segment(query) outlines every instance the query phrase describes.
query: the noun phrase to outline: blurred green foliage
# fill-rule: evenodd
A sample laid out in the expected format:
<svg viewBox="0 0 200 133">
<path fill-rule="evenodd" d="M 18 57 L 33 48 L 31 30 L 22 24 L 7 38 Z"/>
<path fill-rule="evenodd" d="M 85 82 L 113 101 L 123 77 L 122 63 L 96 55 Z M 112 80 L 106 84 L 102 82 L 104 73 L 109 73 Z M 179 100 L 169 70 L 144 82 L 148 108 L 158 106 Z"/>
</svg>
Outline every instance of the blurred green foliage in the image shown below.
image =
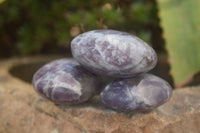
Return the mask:
<svg viewBox="0 0 200 133">
<path fill-rule="evenodd" d="M 0 56 L 23 55 L 29 55 L 41 53 L 54 53 L 65 52 L 65 49 L 69 48 L 69 45 L 72 38 L 81 33 L 89 30 L 100 29 L 113 29 L 120 30 L 132 33 L 138 36 L 150 44 L 154 44 L 156 48 L 158 42 L 159 44 L 159 48 L 162 47 L 163 42 L 161 38 L 161 32 L 158 25 L 159 21 L 157 15 L 157 10 L 155 0 L 83 0 L 85 1 L 77 0 L 54 1 L 44 0 L 5 0 L 0 3 Z"/>
</svg>

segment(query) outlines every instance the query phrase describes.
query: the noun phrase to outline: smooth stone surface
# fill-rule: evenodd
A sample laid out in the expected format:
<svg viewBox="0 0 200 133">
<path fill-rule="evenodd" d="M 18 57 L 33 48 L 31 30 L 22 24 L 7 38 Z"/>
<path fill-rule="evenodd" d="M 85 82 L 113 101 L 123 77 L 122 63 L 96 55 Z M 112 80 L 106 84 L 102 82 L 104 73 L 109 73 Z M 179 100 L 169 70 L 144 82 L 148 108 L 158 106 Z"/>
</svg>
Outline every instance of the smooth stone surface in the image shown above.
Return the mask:
<svg viewBox="0 0 200 133">
<path fill-rule="evenodd" d="M 5 61 L 0 61 L 0 133 L 76 133 L 200 133 L 200 86 L 174 89 L 173 94 L 169 101 L 165 104 L 148 113 L 119 113 L 106 107 L 101 104 L 99 97 L 95 97 L 86 103 L 80 105 L 68 106 L 58 106 L 53 103 L 46 100 L 37 94 L 34 90 L 32 85 L 20 79 L 15 77 L 10 74 L 10 69 L 19 65 L 39 63 L 45 61 L 49 61 L 56 58 L 51 56 L 46 57 L 38 56 L 39 57 L 19 58 L 6 59 Z M 33 75 L 32 71 L 30 71 L 30 75 Z"/>
<path fill-rule="evenodd" d="M 172 92 L 172 88 L 171 87 L 167 82 L 160 78 L 154 75 L 150 74 L 143 74 L 133 78 L 125 79 L 119 79 L 114 81 L 110 83 L 106 86 L 105 87 L 101 93 L 101 99 L 104 104 L 109 107 L 120 111 L 145 111 L 153 109 L 164 103 L 168 101 L 171 96 Z"/>
<path fill-rule="evenodd" d="M 54 102 L 59 103 L 70 104 L 74 104 L 81 103 L 86 101 L 95 95 L 96 92 L 99 84 L 98 85 L 97 77 L 93 74 L 89 72 L 82 67 L 75 61 L 71 59 L 61 59 L 50 62 L 42 67 L 34 74 L 33 79 L 33 84 L 35 89 L 38 93 Z"/>
<path fill-rule="evenodd" d="M 82 65 L 87 69 L 97 74 L 110 76 L 113 77 L 131 77 L 135 75 L 140 73 L 147 72 L 154 68 L 157 62 L 157 56 L 154 50 L 147 44 L 143 41 L 137 37 L 128 33 L 114 30 L 96 30 L 87 32 L 81 34 L 73 39 L 71 43 L 71 50 L 74 58 Z"/>
</svg>

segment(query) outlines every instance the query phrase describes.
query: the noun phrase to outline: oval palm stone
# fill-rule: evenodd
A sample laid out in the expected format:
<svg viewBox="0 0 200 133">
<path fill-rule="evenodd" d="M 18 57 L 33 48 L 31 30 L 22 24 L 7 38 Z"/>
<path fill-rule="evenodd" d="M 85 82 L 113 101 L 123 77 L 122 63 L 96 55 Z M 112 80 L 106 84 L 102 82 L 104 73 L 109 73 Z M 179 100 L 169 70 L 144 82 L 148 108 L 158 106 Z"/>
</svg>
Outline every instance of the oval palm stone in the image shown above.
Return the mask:
<svg viewBox="0 0 200 133">
<path fill-rule="evenodd" d="M 164 103 L 168 101 L 171 96 L 172 92 L 172 88 L 171 87 L 167 82 L 160 78 L 156 76 L 149 74 L 143 74 L 133 78 L 123 79 L 119 79 L 114 81 L 110 83 L 105 87 L 101 93 L 101 101 L 107 106 L 114 109 L 121 111 L 145 111 L 153 109 Z"/>
<path fill-rule="evenodd" d="M 96 30 L 87 32 L 81 34 L 72 40 L 71 44 L 71 48 L 73 56 L 83 67 L 94 73 L 114 77 L 131 77 L 137 74 L 147 72 L 153 68 L 154 68 L 157 62 L 157 56 L 154 50 L 147 44 L 143 41 L 137 37 L 128 33 L 114 30 Z"/>
<path fill-rule="evenodd" d="M 75 61 L 71 59 L 61 59 L 50 62 L 42 67 L 34 74 L 33 79 L 33 85 L 36 91 L 43 96 L 52 101 L 56 103 L 73 104 L 81 103 L 84 102 L 88 100 L 94 96 L 96 92 L 98 87 L 97 76 L 89 72 L 82 67 Z"/>
</svg>

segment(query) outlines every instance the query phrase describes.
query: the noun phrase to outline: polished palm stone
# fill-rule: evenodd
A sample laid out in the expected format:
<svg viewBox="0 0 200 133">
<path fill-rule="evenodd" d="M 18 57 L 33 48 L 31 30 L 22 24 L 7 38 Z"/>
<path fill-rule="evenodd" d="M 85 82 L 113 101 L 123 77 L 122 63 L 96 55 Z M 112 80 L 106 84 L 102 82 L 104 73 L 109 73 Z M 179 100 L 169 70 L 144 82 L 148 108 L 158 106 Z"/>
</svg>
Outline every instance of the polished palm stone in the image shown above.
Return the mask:
<svg viewBox="0 0 200 133">
<path fill-rule="evenodd" d="M 123 79 L 119 79 L 114 81 L 110 83 L 105 87 L 101 93 L 101 101 L 107 106 L 114 109 L 121 111 L 144 111 L 151 110 L 168 101 L 171 96 L 172 92 L 172 88 L 171 87 L 167 82 L 160 78 L 156 76 L 149 74 L 143 74 L 133 78 Z"/>
<path fill-rule="evenodd" d="M 157 60 L 157 56 L 154 50 L 147 44 L 143 41 L 137 37 L 128 33 L 114 30 L 96 30 L 87 32 L 81 34 L 73 39 L 71 43 L 71 49 L 73 56 L 83 67 L 96 74 L 105 75 L 113 77 L 131 77 L 137 74 L 147 72 L 155 67 Z"/>
<path fill-rule="evenodd" d="M 86 101 L 93 97 L 95 94 L 99 85 L 98 86 L 97 76 L 91 73 L 86 70 L 75 61 L 71 59 L 61 59 L 50 62 L 42 67 L 34 74 L 33 79 L 33 85 L 36 91 L 43 96 L 52 101 L 56 103 L 73 104 L 81 103 Z"/>
</svg>

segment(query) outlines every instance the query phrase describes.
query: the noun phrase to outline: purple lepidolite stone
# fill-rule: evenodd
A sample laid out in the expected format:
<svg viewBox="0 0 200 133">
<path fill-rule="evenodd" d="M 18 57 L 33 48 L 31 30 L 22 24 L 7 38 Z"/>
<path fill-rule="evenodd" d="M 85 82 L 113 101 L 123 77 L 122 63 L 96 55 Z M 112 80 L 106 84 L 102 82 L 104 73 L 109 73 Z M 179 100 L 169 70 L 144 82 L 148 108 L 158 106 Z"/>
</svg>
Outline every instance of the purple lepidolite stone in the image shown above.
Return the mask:
<svg viewBox="0 0 200 133">
<path fill-rule="evenodd" d="M 147 44 L 143 41 L 137 37 L 128 33 L 114 30 L 96 30 L 87 32 L 81 34 L 72 40 L 71 44 L 71 48 L 73 56 L 83 67 L 87 69 L 96 74 L 105 75 L 113 77 L 131 77 L 137 74 L 141 73 L 146 72 L 154 68 L 157 62 L 157 56 L 154 50 Z"/>
<path fill-rule="evenodd" d="M 81 103 L 86 101 L 95 95 L 96 92 L 98 87 L 97 76 L 91 73 L 86 70 L 75 61 L 71 59 L 60 59 L 51 62 L 47 64 L 42 67 L 34 74 L 33 79 L 33 85 L 36 91 L 41 94 L 41 95 L 54 102 L 59 103 L 70 104 L 74 104 Z"/>
<path fill-rule="evenodd" d="M 149 74 L 142 74 L 133 78 L 123 79 L 116 80 L 110 83 L 105 87 L 101 93 L 101 101 L 106 105 L 111 108 L 121 111 L 145 111 L 150 110 L 168 101 L 171 96 L 172 92 L 172 88 L 171 87 L 167 82 L 160 78 L 156 76 Z"/>
</svg>

